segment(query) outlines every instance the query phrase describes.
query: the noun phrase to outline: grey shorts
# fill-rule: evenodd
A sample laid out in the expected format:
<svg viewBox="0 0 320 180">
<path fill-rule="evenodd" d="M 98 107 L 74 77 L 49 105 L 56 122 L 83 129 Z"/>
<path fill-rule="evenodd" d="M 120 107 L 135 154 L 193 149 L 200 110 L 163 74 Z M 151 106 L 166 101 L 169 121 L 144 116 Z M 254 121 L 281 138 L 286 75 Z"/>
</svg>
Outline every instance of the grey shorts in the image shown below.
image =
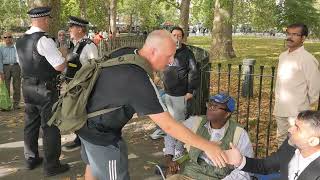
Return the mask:
<svg viewBox="0 0 320 180">
<path fill-rule="evenodd" d="M 103 146 L 95 145 L 87 141 L 80 137 L 81 141 L 81 158 L 88 166 L 89 164 L 94 177 L 95 176 L 98 180 L 130 180 L 128 169 L 128 156 L 126 143 L 122 139 L 117 143 L 118 147 L 116 147 L 113 145 Z"/>
</svg>

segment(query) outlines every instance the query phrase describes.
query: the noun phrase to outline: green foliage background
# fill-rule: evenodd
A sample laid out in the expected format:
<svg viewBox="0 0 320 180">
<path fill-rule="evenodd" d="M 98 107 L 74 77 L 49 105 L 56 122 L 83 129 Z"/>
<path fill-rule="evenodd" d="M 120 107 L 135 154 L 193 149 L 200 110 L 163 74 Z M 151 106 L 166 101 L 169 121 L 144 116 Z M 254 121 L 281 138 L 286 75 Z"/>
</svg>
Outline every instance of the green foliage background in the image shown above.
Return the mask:
<svg viewBox="0 0 320 180">
<path fill-rule="evenodd" d="M 302 22 L 306 24 L 310 27 L 311 32 L 314 37 L 320 36 L 320 27 L 319 0 L 286 0 L 281 4 L 276 4 L 276 0 L 234 0 L 233 24 L 234 28 L 240 27 L 244 25 L 250 26 L 256 32 L 270 31 L 272 29 L 280 31 L 289 24 L 295 22 Z M 165 22 L 170 22 L 174 24 L 179 24 L 179 5 L 176 0 L 118 0 L 117 12 L 119 17 L 128 21 L 130 15 L 141 28 L 147 30 L 151 30 L 158 27 Z M 21 26 L 25 28 L 30 24 L 26 13 L 28 9 L 26 0 L 0 0 L 0 32 L 7 30 L 22 31 Z M 212 27 L 214 0 L 191 0 L 190 13 L 190 25 L 201 23 L 206 27 L 210 29 Z M 105 5 L 107 0 L 86 0 L 87 5 L 86 12 L 89 21 L 99 29 L 105 29 L 107 24 L 107 18 L 108 10 Z M 67 18 L 70 15 L 80 16 L 79 0 L 61 0 L 61 20 L 60 24 L 61 28 L 66 27 Z M 226 0 L 221 0 L 221 3 L 229 3 L 232 1 Z"/>
</svg>

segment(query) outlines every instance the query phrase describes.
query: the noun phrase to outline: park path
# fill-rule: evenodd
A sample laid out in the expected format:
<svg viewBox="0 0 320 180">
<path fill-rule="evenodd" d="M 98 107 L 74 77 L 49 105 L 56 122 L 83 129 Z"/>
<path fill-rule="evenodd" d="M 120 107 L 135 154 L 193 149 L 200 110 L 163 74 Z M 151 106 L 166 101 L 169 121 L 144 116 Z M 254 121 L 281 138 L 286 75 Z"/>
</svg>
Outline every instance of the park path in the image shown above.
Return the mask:
<svg viewBox="0 0 320 180">
<path fill-rule="evenodd" d="M 85 165 L 81 160 L 79 151 L 68 153 L 62 152 L 61 157 L 60 157 L 63 163 L 69 163 L 71 166 L 71 170 L 63 174 L 49 178 L 45 178 L 42 173 L 42 167 L 39 167 L 31 171 L 24 169 L 23 145 L 23 109 L 6 112 L 0 111 L 0 179 L 3 180 L 77 180 L 83 180 L 83 174 Z M 132 180 L 161 180 L 160 176 L 155 175 L 155 165 L 152 163 L 157 163 L 161 162 L 163 155 L 162 151 L 163 145 L 162 139 L 154 141 L 149 138 L 149 134 L 154 130 L 155 126 L 149 119 L 145 118 L 140 119 L 136 118 L 130 121 L 123 130 L 123 134 L 125 139 L 128 143 L 129 157 L 129 167 L 130 175 Z M 62 136 L 62 142 L 63 144 L 73 140 L 74 134 L 66 134 Z M 42 153 L 42 148 L 40 145 L 40 156 Z M 41 139 L 38 144 L 42 144 Z"/>
</svg>

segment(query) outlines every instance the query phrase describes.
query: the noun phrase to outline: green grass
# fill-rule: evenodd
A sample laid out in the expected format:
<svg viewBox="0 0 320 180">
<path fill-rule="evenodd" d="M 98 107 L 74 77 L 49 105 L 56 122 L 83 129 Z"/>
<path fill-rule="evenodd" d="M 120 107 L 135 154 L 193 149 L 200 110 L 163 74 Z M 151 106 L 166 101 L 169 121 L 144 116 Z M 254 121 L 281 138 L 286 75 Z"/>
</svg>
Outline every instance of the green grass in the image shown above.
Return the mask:
<svg viewBox="0 0 320 180">
<path fill-rule="evenodd" d="M 243 36 L 238 36 L 233 38 L 233 44 L 237 57 L 233 59 L 229 60 L 221 60 L 216 62 L 235 64 L 241 64 L 243 59 L 251 58 L 256 59 L 256 65 L 261 66 L 259 65 L 270 66 L 277 66 L 279 54 L 287 49 L 284 45 L 284 39 L 261 38 L 257 37 Z M 188 37 L 188 44 L 196 46 L 209 50 L 211 45 L 211 37 L 203 37 L 200 36 L 196 37 Z M 320 58 L 320 42 L 315 42 L 307 41 L 305 44 L 305 48 L 316 57 L 319 62 Z"/>
<path fill-rule="evenodd" d="M 261 105 L 259 105 L 259 83 L 260 79 L 257 75 L 254 79 L 254 96 L 250 101 L 250 108 L 248 113 L 247 110 L 247 105 L 248 103 L 246 98 L 240 98 L 238 104 L 239 102 L 239 123 L 245 126 L 248 117 L 248 129 L 249 135 L 254 147 L 258 146 L 258 157 L 264 157 L 266 148 L 267 136 L 267 129 L 270 115 L 269 110 L 270 106 L 273 108 L 274 98 L 271 105 L 270 103 L 271 81 L 271 66 L 277 66 L 278 62 L 278 58 L 281 53 L 287 49 L 284 45 L 284 39 L 264 38 L 241 36 L 235 37 L 233 43 L 237 57 L 230 60 L 222 60 L 215 62 L 213 62 L 210 74 L 210 93 L 214 94 L 218 92 L 218 82 L 217 63 L 222 63 L 220 82 L 220 92 L 227 92 L 228 88 L 228 84 L 227 68 L 226 64 L 233 64 L 232 68 L 230 86 L 230 95 L 237 98 L 238 92 L 238 64 L 242 64 L 243 59 L 251 58 L 256 59 L 255 74 L 260 74 L 260 70 L 259 66 L 265 66 L 264 75 L 262 82 L 262 90 Z M 190 37 L 188 40 L 188 44 L 200 47 L 208 50 L 210 49 L 211 41 L 211 37 Z M 269 153 L 274 151 L 277 149 L 276 134 L 276 121 L 272 118 L 270 129 L 270 138 Z M 307 41 L 304 47 L 320 61 L 320 42 L 315 42 Z M 260 111 L 259 128 L 259 141 L 257 145 L 256 143 L 257 126 L 259 113 Z"/>
</svg>

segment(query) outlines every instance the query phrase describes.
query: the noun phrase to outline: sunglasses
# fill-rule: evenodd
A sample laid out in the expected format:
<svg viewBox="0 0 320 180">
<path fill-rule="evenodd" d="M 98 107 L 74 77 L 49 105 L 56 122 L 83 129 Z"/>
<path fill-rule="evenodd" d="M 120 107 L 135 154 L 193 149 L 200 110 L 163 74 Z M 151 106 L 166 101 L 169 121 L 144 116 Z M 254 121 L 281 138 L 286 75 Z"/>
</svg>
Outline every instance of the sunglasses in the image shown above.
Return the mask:
<svg viewBox="0 0 320 180">
<path fill-rule="evenodd" d="M 8 38 L 12 38 L 12 36 L 5 36 L 2 38 L 7 39 Z"/>
<path fill-rule="evenodd" d="M 211 111 L 215 111 L 220 109 L 221 110 L 228 112 L 230 111 L 226 108 L 218 107 L 220 106 L 212 102 L 207 102 L 206 105 L 207 109 Z"/>
</svg>

